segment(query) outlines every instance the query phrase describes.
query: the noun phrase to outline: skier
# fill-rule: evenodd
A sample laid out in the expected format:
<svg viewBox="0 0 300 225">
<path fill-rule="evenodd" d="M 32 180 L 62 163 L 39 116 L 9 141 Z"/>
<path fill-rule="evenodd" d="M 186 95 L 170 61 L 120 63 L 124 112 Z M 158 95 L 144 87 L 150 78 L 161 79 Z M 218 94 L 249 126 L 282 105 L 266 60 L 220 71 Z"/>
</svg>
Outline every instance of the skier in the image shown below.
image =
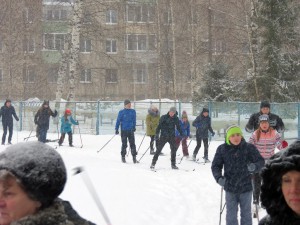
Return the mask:
<svg viewBox="0 0 300 225">
<path fill-rule="evenodd" d="M 74 147 L 72 143 L 73 143 L 72 132 L 72 127 L 71 129 L 72 124 L 77 125 L 79 125 L 78 121 L 75 121 L 72 116 L 72 113 L 70 109 L 66 109 L 64 115 L 61 119 L 61 136 L 58 143 L 60 147 L 64 141 L 64 140 L 66 133 L 68 134 L 69 144 L 70 147 Z"/>
<path fill-rule="evenodd" d="M 250 138 L 248 142 L 255 145 L 266 162 L 272 155 L 274 155 L 275 150 L 276 146 L 279 150 L 286 148 L 288 145 L 287 141 L 281 140 L 281 135 L 275 130 L 271 127 L 270 128 L 269 117 L 267 114 L 263 114 L 259 116 L 259 126 L 257 130 L 256 129 Z M 261 178 L 259 173 L 255 173 L 253 178 L 254 180 L 254 189 L 253 198 L 254 196 L 253 203 L 255 204 L 259 204 L 260 189 L 261 183 Z"/>
<path fill-rule="evenodd" d="M 299 140 L 290 145 L 288 148 L 277 153 L 270 158 L 261 172 L 262 179 L 261 194 L 261 199 L 262 205 L 266 210 L 268 214 L 259 223 L 259 225 L 300 225 L 300 204 L 299 202 L 300 196 L 300 141 Z"/>
<path fill-rule="evenodd" d="M 199 116 L 196 117 L 192 124 L 195 128 L 196 126 L 196 138 L 197 144 L 194 150 L 193 155 L 193 160 L 196 161 L 196 157 L 200 148 L 201 148 L 201 143 L 203 140 L 204 146 L 204 156 L 203 158 L 205 162 L 210 162 L 210 160 L 208 158 L 208 131 L 210 131 L 211 135 L 214 136 L 215 134 L 211 126 L 211 119 L 209 116 L 209 111 L 207 108 L 203 108 L 203 109 Z"/>
<path fill-rule="evenodd" d="M 188 158 L 189 156 L 188 148 L 187 144 L 187 140 L 190 136 L 190 122 L 189 124 L 188 117 L 186 111 L 183 111 L 182 114 L 180 122 L 180 126 L 183 133 L 183 136 L 180 136 L 180 134 L 178 130 L 176 128 L 176 136 L 175 140 L 177 149 L 179 148 L 181 141 L 182 146 L 183 156 Z"/>
<path fill-rule="evenodd" d="M 118 135 L 119 133 L 119 126 L 121 126 L 121 138 L 122 142 L 121 153 L 121 158 L 123 163 L 126 163 L 125 157 L 126 155 L 127 143 L 127 139 L 128 139 L 130 146 L 131 152 L 133 159 L 133 163 L 138 163 L 136 159 L 137 151 L 136 153 L 135 137 L 134 133 L 136 130 L 136 111 L 133 109 L 131 109 L 131 104 L 130 100 L 126 99 L 124 102 L 124 109 L 123 109 L 119 111 L 115 127 L 115 134 Z"/>
<path fill-rule="evenodd" d="M 7 99 L 4 104 L 5 105 L 1 107 L 0 112 L 0 117 L 2 116 L 3 135 L 2 138 L 2 145 L 6 144 L 5 143 L 7 133 L 7 129 L 9 130 L 8 143 L 8 144 L 12 144 L 11 141 L 13 133 L 13 120 L 12 116 L 14 116 L 15 120 L 18 121 L 20 120 L 16 114 L 15 109 L 11 104 L 11 100 L 9 99 Z"/>
<path fill-rule="evenodd" d="M 55 117 L 57 116 L 57 112 L 55 109 L 54 113 L 49 106 L 49 101 L 45 100 L 42 105 L 39 109 L 35 115 L 34 120 L 35 123 L 38 127 L 38 139 L 39 141 L 44 143 L 46 142 L 47 132 L 49 128 L 49 122 L 50 116 Z"/>
<path fill-rule="evenodd" d="M 146 135 L 150 137 L 150 154 L 153 155 L 155 154 L 153 144 L 154 146 L 155 136 L 155 132 L 159 122 L 160 117 L 158 108 L 154 106 L 152 106 L 148 109 L 148 113 L 146 117 L 146 124 L 147 128 L 146 131 Z M 156 150 L 157 148 L 157 141 L 156 143 Z"/>
<path fill-rule="evenodd" d="M 152 169 L 154 169 L 155 165 L 162 150 L 164 146 L 167 142 L 170 144 L 171 152 L 171 168 L 174 169 L 179 169 L 176 165 L 176 152 L 177 150 L 175 140 L 175 129 L 177 128 L 181 136 L 183 136 L 183 133 L 180 126 L 179 120 L 177 116 L 177 112 L 175 107 L 171 107 L 168 113 L 167 114 L 162 116 L 159 121 L 159 124 L 156 130 L 156 134 L 155 138 L 158 142 L 157 146 L 157 150 L 152 160 L 152 163 L 150 167 Z"/>
<path fill-rule="evenodd" d="M 277 115 L 270 112 L 270 103 L 267 101 L 261 101 L 260 108 L 260 112 L 256 113 L 253 113 L 250 117 L 248 122 L 246 125 L 245 130 L 250 133 L 254 132 L 254 130 L 257 130 L 259 126 L 259 119 L 258 121 L 259 116 L 263 114 L 267 114 L 269 116 L 269 120 L 270 126 L 277 130 L 278 133 L 280 133 L 284 132 L 285 126 L 284 128 L 284 124 L 281 118 Z"/>
<path fill-rule="evenodd" d="M 212 173 L 215 179 L 220 186 L 224 187 L 225 193 L 226 209 L 226 225 L 238 225 L 237 213 L 238 211 L 238 205 L 240 205 L 240 225 L 252 225 L 251 207 L 252 197 L 252 191 L 251 174 L 260 171 L 264 164 L 264 160 L 254 145 L 246 142 L 243 137 L 241 129 L 237 126 L 232 126 L 227 129 L 225 143 L 220 145 L 217 149 L 211 167 Z M 224 167 L 224 175 L 221 174 Z"/>
</svg>

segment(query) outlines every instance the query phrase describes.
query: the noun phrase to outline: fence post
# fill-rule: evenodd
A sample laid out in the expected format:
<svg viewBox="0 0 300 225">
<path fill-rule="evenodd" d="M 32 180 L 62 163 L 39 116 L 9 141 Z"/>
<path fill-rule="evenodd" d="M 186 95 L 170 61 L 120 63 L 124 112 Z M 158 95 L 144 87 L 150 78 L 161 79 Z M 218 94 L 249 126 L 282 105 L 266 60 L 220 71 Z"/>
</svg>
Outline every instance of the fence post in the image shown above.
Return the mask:
<svg viewBox="0 0 300 225">
<path fill-rule="evenodd" d="M 238 100 L 237 104 L 238 116 L 238 126 L 240 126 L 240 116 L 241 112 L 240 107 L 240 103 Z"/>
<path fill-rule="evenodd" d="M 98 99 L 97 104 L 97 112 L 96 127 L 96 135 L 99 135 L 99 130 L 100 116 L 100 102 Z"/>
<path fill-rule="evenodd" d="M 23 103 L 21 102 L 19 102 L 19 122 L 18 122 L 20 126 L 19 127 L 19 131 L 22 131 L 22 117 L 23 119 L 22 115 L 23 107 Z"/>
<path fill-rule="evenodd" d="M 181 114 L 182 110 L 181 111 L 182 108 L 181 101 L 178 101 L 179 107 L 178 111 L 179 109 L 179 118 L 181 118 Z"/>
<path fill-rule="evenodd" d="M 298 140 L 300 140 L 300 102 L 298 102 Z"/>
</svg>

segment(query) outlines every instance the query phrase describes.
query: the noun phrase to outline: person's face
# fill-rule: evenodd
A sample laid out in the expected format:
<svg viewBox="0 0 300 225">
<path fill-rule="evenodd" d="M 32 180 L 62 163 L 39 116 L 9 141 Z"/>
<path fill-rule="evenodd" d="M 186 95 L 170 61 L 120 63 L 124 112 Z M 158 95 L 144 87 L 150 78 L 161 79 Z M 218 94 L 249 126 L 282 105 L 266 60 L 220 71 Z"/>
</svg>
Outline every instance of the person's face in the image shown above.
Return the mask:
<svg viewBox="0 0 300 225">
<path fill-rule="evenodd" d="M 169 111 L 169 116 L 172 117 L 175 115 L 175 112 L 171 111 Z"/>
<path fill-rule="evenodd" d="M 269 129 L 270 125 L 269 126 L 269 122 L 265 121 L 261 121 L 263 122 L 260 122 L 260 128 L 265 131 Z"/>
<path fill-rule="evenodd" d="M 6 105 L 8 107 L 10 107 L 11 106 L 11 102 L 7 102 Z"/>
<path fill-rule="evenodd" d="M 230 142 L 234 145 L 239 145 L 242 139 L 242 136 L 239 134 L 234 134 L 229 137 Z"/>
<path fill-rule="evenodd" d="M 183 123 L 184 122 L 187 122 L 187 118 L 182 118 Z"/>
<path fill-rule="evenodd" d="M 300 215 L 300 172 L 298 171 L 289 171 L 282 176 L 282 185 L 281 183 L 282 188 L 282 192 L 286 202 L 289 207 L 298 215 Z"/>
<path fill-rule="evenodd" d="M 203 112 L 203 116 L 207 117 L 209 113 L 207 112 Z"/>
<path fill-rule="evenodd" d="M 261 108 L 262 115 L 263 114 L 269 114 L 270 110 L 270 108 L 266 107 L 265 107 Z"/>
<path fill-rule="evenodd" d="M 127 109 L 130 109 L 131 107 L 131 103 L 129 103 L 125 105 L 126 110 Z"/>
<path fill-rule="evenodd" d="M 46 103 L 44 106 L 44 108 L 48 108 L 49 107 Z"/>
<path fill-rule="evenodd" d="M 28 196 L 15 180 L 17 179 L 9 178 L 8 182 L 0 181 L 0 225 L 8 225 L 12 222 L 18 220 L 23 217 L 34 214 L 38 209 L 42 205 L 37 201 L 31 200 Z"/>
</svg>

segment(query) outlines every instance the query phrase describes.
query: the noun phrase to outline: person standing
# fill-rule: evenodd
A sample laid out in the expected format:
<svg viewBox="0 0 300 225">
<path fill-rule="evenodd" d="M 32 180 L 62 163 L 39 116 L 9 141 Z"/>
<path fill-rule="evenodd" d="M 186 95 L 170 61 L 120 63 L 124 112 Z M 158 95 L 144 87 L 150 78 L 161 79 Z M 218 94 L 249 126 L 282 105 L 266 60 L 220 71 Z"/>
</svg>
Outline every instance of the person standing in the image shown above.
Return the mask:
<svg viewBox="0 0 300 225">
<path fill-rule="evenodd" d="M 47 132 L 49 128 L 49 122 L 50 116 L 55 117 L 57 116 L 57 112 L 55 109 L 54 113 L 49 106 L 49 101 L 45 100 L 42 105 L 39 109 L 35 115 L 34 120 L 35 124 L 39 127 L 37 128 L 38 132 L 38 139 L 39 141 L 44 143 L 46 142 Z"/>
<path fill-rule="evenodd" d="M 139 162 L 136 159 L 137 151 L 136 153 L 135 137 L 134 133 L 136 130 L 136 111 L 133 109 L 131 109 L 131 104 L 130 100 L 126 99 L 124 102 L 124 109 L 123 109 L 119 111 L 115 127 L 115 134 L 118 135 L 119 133 L 119 126 L 121 126 L 121 138 L 122 142 L 121 153 L 121 158 L 123 163 L 126 163 L 125 157 L 127 152 L 126 153 L 127 145 L 127 140 L 129 141 L 131 152 L 133 159 L 134 164 Z"/>
<path fill-rule="evenodd" d="M 199 116 L 196 117 L 192 124 L 195 128 L 196 126 L 196 138 L 197 144 L 194 150 L 193 155 L 193 160 L 195 161 L 199 150 L 201 147 L 201 143 L 203 140 L 204 148 L 204 155 L 203 160 L 204 158 L 205 162 L 210 162 L 210 160 L 208 158 L 208 131 L 210 131 L 211 135 L 214 136 L 215 134 L 211 126 L 211 119 L 209 116 L 209 111 L 207 108 L 203 108 L 203 109 Z"/>
<path fill-rule="evenodd" d="M 245 130 L 250 133 L 251 133 L 258 129 L 259 125 L 259 116 L 263 115 L 261 114 L 266 114 L 269 116 L 269 120 L 270 126 L 276 130 L 277 130 L 278 133 L 280 133 L 284 132 L 285 126 L 284 128 L 284 124 L 281 118 L 277 115 L 270 112 L 270 103 L 267 101 L 261 101 L 260 107 L 260 111 L 257 113 L 253 113 L 250 117 L 247 124 L 246 125 Z"/>
<path fill-rule="evenodd" d="M 171 168 L 174 169 L 179 169 L 176 165 L 176 152 L 177 150 L 175 140 L 175 129 L 179 129 L 178 130 L 181 136 L 183 136 L 183 132 L 182 132 L 177 114 L 176 108 L 175 107 L 171 107 L 169 111 L 166 115 L 161 116 L 159 123 L 156 130 L 156 134 L 155 138 L 158 142 L 157 146 L 157 150 L 152 160 L 152 163 L 150 167 L 152 169 L 154 169 L 159 156 L 163 148 L 166 143 L 169 143 L 171 150 Z"/>
<path fill-rule="evenodd" d="M 254 144 L 257 148 L 261 155 L 264 159 L 266 161 L 272 156 L 274 155 L 275 149 L 276 147 L 280 150 L 285 148 L 289 145 L 288 144 L 287 142 L 281 139 L 281 135 L 274 129 L 270 126 L 269 121 L 269 116 L 266 114 L 262 114 L 259 118 L 259 125 L 258 129 L 254 131 L 249 140 L 249 143 Z M 261 183 L 261 177 L 259 173 L 255 173 L 253 178 L 254 180 L 254 189 L 253 198 L 254 196 L 253 203 L 255 204 L 259 204 L 260 189 Z"/>
<path fill-rule="evenodd" d="M 78 121 L 75 121 L 72 116 L 72 113 L 70 109 L 66 109 L 64 115 L 61 119 L 61 136 L 58 143 L 60 147 L 64 141 L 64 139 L 67 132 L 68 136 L 69 144 L 70 147 L 74 147 L 72 143 L 73 143 L 72 130 L 72 124 L 77 125 L 79 125 Z"/>
<path fill-rule="evenodd" d="M 154 149 L 154 143 L 155 139 L 156 129 L 158 125 L 160 117 L 158 108 L 154 106 L 152 106 L 148 109 L 148 113 L 146 117 L 146 135 L 150 137 L 150 154 L 153 155 L 155 154 Z M 157 150 L 157 145 L 156 148 Z"/>
<path fill-rule="evenodd" d="M 252 190 L 251 175 L 256 172 L 259 172 L 264 165 L 264 160 L 255 146 L 245 141 L 240 127 L 236 126 L 232 126 L 227 129 L 225 143 L 218 146 L 211 167 L 212 173 L 217 183 L 225 189 L 226 213 L 226 225 L 238 225 L 238 206 L 240 206 L 240 225 L 252 225 L 251 205 L 252 199 Z M 224 168 L 224 175 L 221 173 Z"/>
<path fill-rule="evenodd" d="M 187 140 L 190 136 L 190 124 L 188 120 L 188 117 L 186 111 L 183 111 L 182 114 L 180 122 L 180 126 L 183 133 L 183 136 L 180 136 L 180 134 L 178 130 L 176 128 L 176 136 L 175 140 L 177 149 L 179 148 L 181 141 L 182 146 L 183 156 L 185 157 L 189 157 L 188 147 L 187 142 Z"/>
<path fill-rule="evenodd" d="M 9 131 L 8 140 L 8 144 L 12 144 L 11 141 L 13 133 L 13 120 L 12 116 L 14 117 L 16 121 L 19 121 L 19 119 L 17 115 L 16 114 L 15 109 L 11 104 L 11 100 L 9 99 L 7 99 L 4 104 L 5 105 L 1 107 L 0 112 L 0 117 L 2 116 L 3 135 L 2 138 L 2 145 L 6 144 L 5 143 L 7 133 L 7 129 Z"/>
</svg>

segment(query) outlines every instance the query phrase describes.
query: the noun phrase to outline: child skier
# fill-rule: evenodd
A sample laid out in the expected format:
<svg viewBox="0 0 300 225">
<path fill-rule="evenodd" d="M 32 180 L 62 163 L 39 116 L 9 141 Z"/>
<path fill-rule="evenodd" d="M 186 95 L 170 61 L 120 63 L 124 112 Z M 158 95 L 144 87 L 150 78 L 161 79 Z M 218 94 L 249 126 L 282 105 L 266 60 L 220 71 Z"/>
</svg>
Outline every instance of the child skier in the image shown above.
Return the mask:
<svg viewBox="0 0 300 225">
<path fill-rule="evenodd" d="M 72 132 L 72 127 L 71 129 L 72 124 L 77 125 L 79 125 L 78 121 L 75 121 L 72 116 L 71 110 L 70 109 L 66 109 L 64 115 L 61 119 L 61 136 L 58 143 L 59 143 L 59 146 L 61 146 L 64 140 L 66 132 L 68 135 L 69 141 L 69 145 L 70 147 L 74 147 L 72 143 L 73 143 Z"/>
<path fill-rule="evenodd" d="M 177 149 L 179 148 L 181 141 L 182 146 L 183 156 L 188 157 L 189 155 L 187 143 L 187 139 L 189 138 L 190 134 L 190 124 L 188 120 L 188 117 L 186 111 L 183 111 L 182 113 L 182 117 L 180 121 L 180 126 L 184 136 L 180 136 L 180 134 L 178 130 L 176 128 L 176 136 L 175 140 Z"/>
</svg>

